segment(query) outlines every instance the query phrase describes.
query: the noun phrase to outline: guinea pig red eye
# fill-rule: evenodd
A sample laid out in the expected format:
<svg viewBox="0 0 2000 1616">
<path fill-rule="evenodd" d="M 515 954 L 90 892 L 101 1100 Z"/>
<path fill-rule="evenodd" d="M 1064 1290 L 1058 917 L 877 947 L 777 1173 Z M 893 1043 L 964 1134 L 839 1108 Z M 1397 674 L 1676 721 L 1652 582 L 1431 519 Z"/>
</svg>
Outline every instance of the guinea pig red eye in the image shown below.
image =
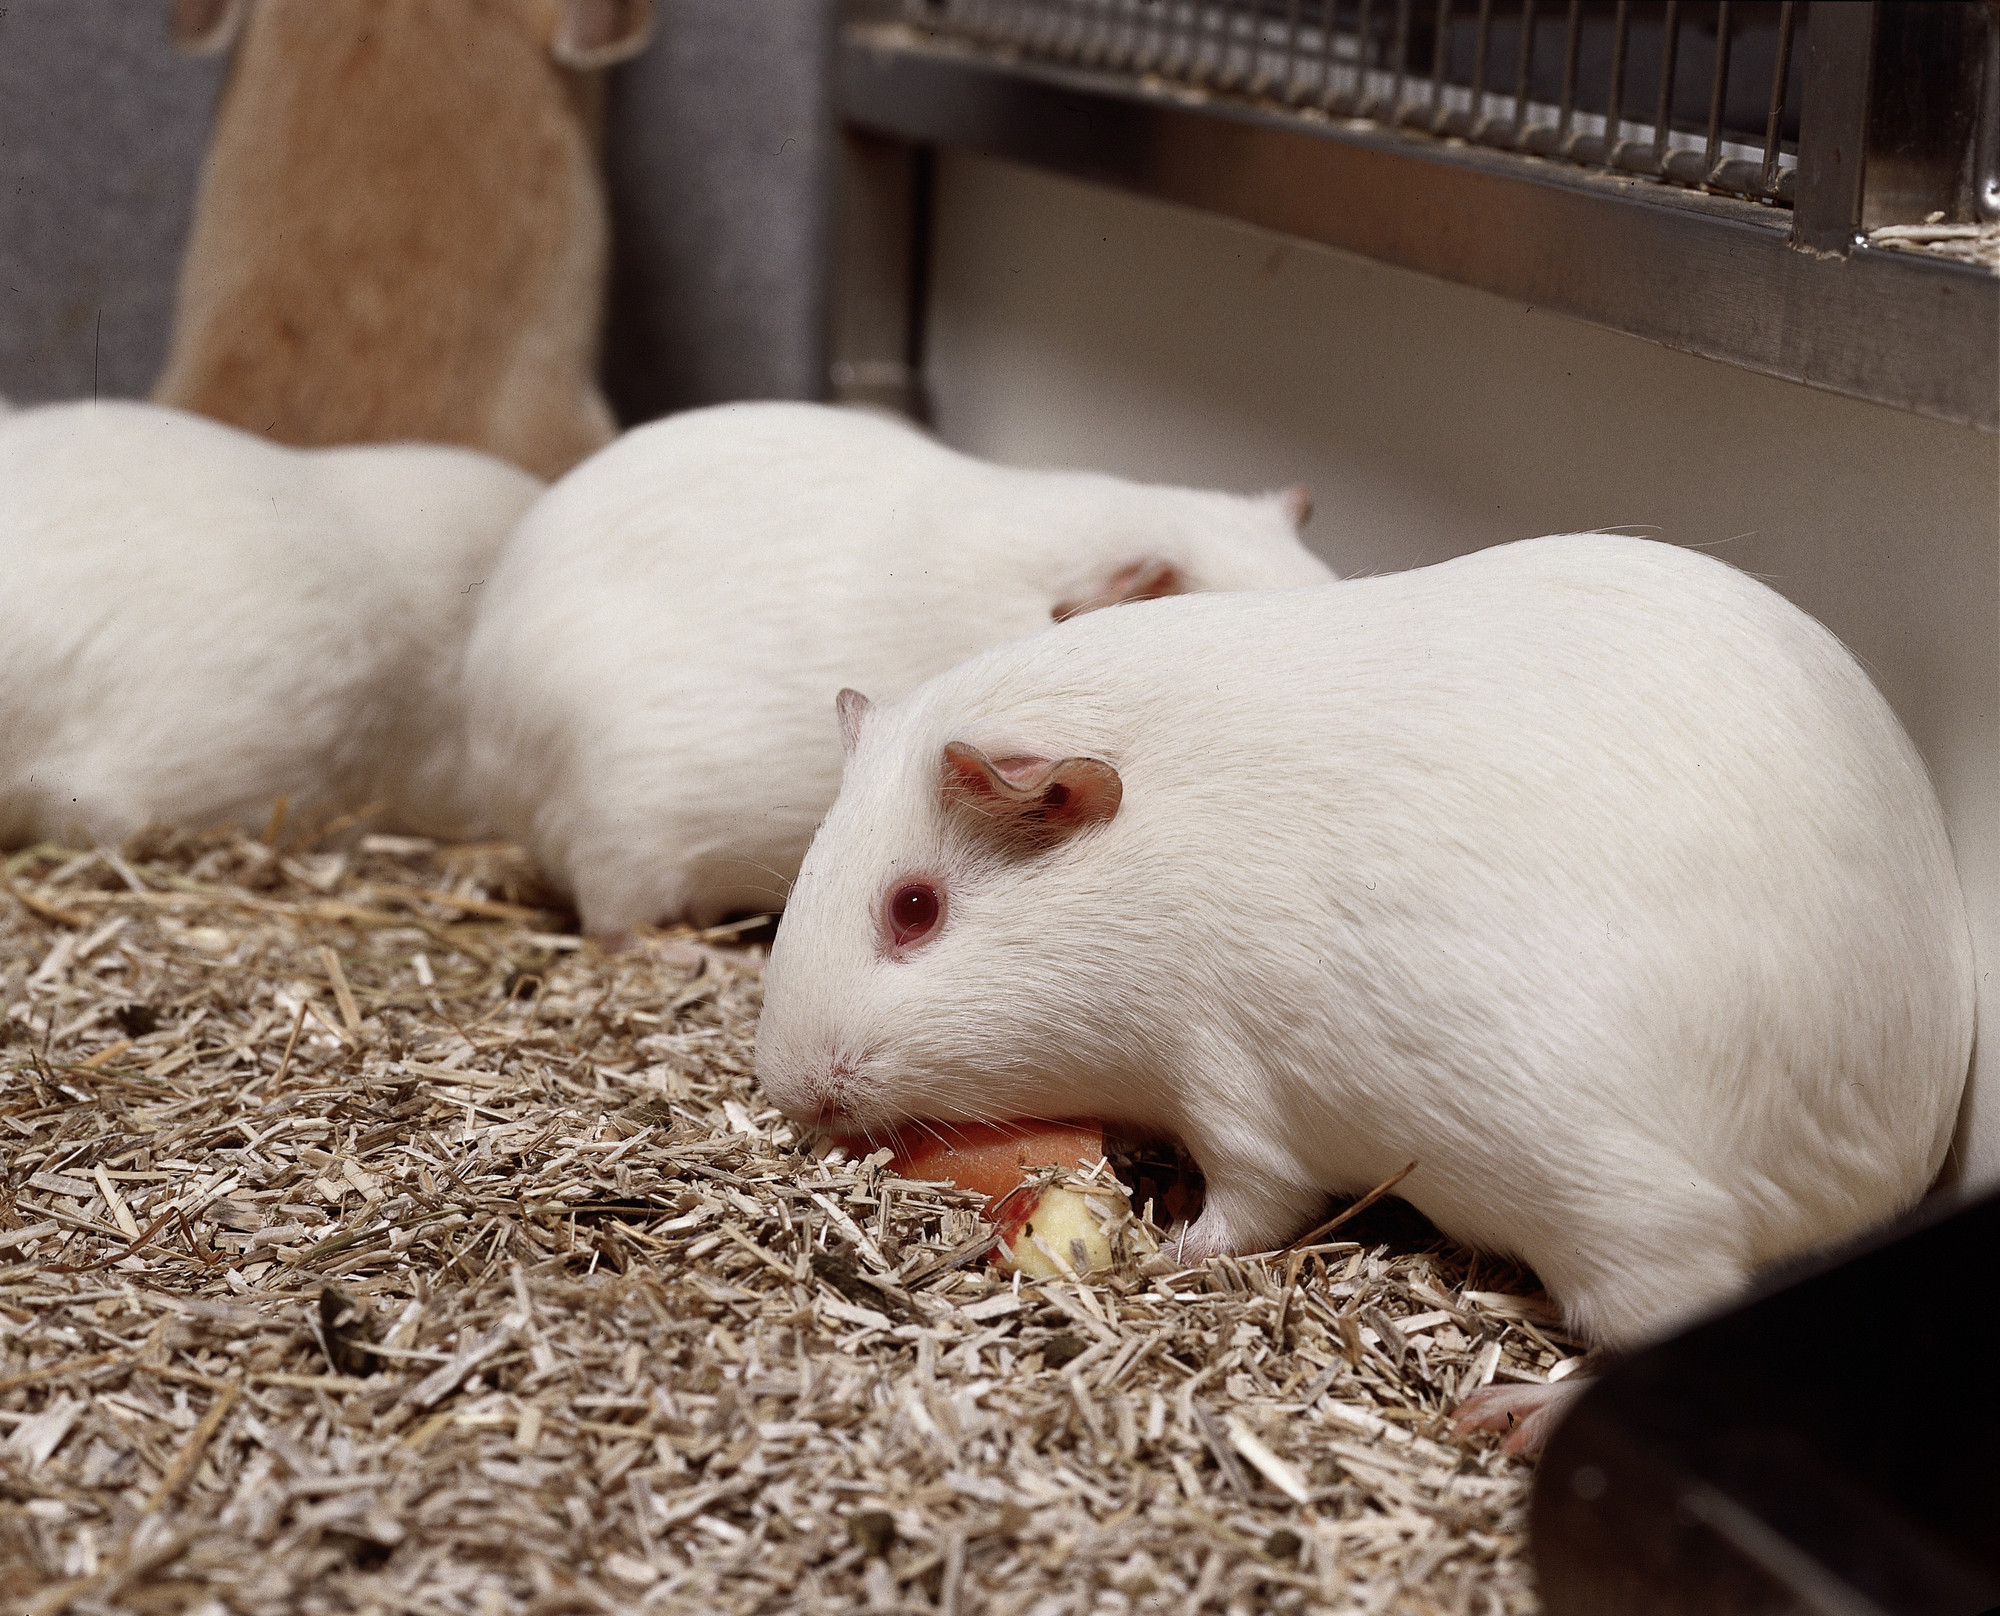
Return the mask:
<svg viewBox="0 0 2000 1616">
<path fill-rule="evenodd" d="M 887 907 L 888 928 L 893 945 L 902 949 L 920 940 L 936 929 L 941 913 L 941 898 L 936 888 L 927 882 L 910 882 L 898 887 L 890 896 Z"/>
</svg>

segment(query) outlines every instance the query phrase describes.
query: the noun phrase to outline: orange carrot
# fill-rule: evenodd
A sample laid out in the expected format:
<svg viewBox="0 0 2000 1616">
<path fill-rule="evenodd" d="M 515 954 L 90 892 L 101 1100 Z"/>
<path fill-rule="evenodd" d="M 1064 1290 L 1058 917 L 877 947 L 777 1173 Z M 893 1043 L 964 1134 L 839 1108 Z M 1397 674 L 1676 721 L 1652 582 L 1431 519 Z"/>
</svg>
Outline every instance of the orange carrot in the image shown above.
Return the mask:
<svg viewBox="0 0 2000 1616">
<path fill-rule="evenodd" d="M 1074 1170 L 1091 1165 L 1104 1155 L 1103 1127 L 1094 1121 L 993 1123 L 989 1124 L 934 1124 L 904 1137 L 893 1161 L 897 1172 L 908 1178 L 946 1181 L 987 1195 L 990 1209 L 1010 1241 L 1035 1208 L 1030 1197 L 1007 1198 L 1040 1169 L 1053 1166 Z M 867 1152 L 865 1143 L 854 1142 L 849 1149 L 856 1155 Z"/>
</svg>

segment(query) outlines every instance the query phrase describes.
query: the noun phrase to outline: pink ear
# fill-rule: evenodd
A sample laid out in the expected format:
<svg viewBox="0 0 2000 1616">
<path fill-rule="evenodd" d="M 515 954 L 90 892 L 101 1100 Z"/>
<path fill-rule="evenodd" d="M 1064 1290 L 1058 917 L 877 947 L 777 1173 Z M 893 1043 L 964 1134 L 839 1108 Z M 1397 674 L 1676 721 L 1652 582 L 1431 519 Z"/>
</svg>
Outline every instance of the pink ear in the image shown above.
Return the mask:
<svg viewBox="0 0 2000 1616">
<path fill-rule="evenodd" d="M 1093 587 L 1086 586 L 1085 592 L 1060 602 L 1052 609 L 1052 619 L 1059 622 L 1076 615 L 1133 601 L 1154 599 L 1186 592 L 1188 587 L 1179 569 L 1173 563 L 1157 557 L 1147 557 L 1126 564 Z"/>
<path fill-rule="evenodd" d="M 1101 760 L 1079 757 L 1056 760 L 1016 755 L 993 760 L 977 747 L 956 741 L 943 748 L 942 795 L 947 806 L 976 815 L 983 829 L 1009 851 L 1026 854 L 1044 850 L 1092 825 L 1108 822 L 1115 816 L 1122 800 L 1122 782 L 1115 768 Z"/>
<path fill-rule="evenodd" d="M 560 0 L 559 17 L 550 53 L 561 65 L 580 70 L 602 69 L 621 62 L 638 53 L 650 40 L 655 22 L 653 0 Z"/>
<path fill-rule="evenodd" d="M 851 688 L 843 688 L 835 697 L 844 753 L 851 754 L 858 739 L 861 725 L 873 706 L 868 697 Z"/>
<path fill-rule="evenodd" d="M 175 48 L 186 55 L 203 56 L 218 53 L 231 46 L 242 22 L 249 0 L 173 0 L 171 8 L 171 32 Z"/>
<path fill-rule="evenodd" d="M 1302 530 L 1312 517 L 1314 506 L 1310 489 L 1302 484 L 1294 484 L 1282 491 L 1279 497 L 1283 509 L 1295 529 Z"/>
</svg>

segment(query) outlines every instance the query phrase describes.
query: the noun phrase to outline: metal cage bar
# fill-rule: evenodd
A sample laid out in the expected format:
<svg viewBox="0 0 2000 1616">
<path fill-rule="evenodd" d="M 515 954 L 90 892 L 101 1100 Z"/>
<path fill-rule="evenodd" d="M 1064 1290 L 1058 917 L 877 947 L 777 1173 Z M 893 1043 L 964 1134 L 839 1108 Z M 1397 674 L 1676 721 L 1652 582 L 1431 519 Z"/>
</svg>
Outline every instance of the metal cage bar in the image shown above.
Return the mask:
<svg viewBox="0 0 2000 1616">
<path fill-rule="evenodd" d="M 1028 61 L 1161 79 L 1203 92 L 1381 121 L 1501 148 L 1643 173 L 1675 183 L 1786 204 L 1797 150 L 1791 70 L 1795 4 L 1723 0 L 1708 21 L 1677 0 L 1570 0 L 1559 73 L 1539 56 L 1536 0 L 1394 0 L 1394 20 L 1380 40 L 1381 0 L 1344 7 L 1339 0 L 878 0 L 902 19 L 936 39 L 1007 52 Z M 1746 49 L 1775 63 L 1763 105 L 1731 102 L 1730 63 Z M 1698 111 L 1690 101 L 1684 32 L 1692 23 L 1706 68 Z M 1511 45 L 1514 59 L 1511 89 L 1494 84 L 1496 77 Z M 1633 134 L 1635 93 L 1647 98 L 1642 133 Z"/>
<path fill-rule="evenodd" d="M 912 142 L 960 145 L 1199 207 L 1454 280 L 1752 369 L 2000 431 L 2000 278 L 1967 259 L 1902 250 L 1926 232 L 1971 232 L 2000 213 L 2000 10 L 1991 7 L 1743 0 L 1567 0 L 1562 12 L 1523 0 L 850 0 L 837 92 L 848 125 Z M 886 351 L 846 361 L 887 391 L 915 360 Z"/>
</svg>

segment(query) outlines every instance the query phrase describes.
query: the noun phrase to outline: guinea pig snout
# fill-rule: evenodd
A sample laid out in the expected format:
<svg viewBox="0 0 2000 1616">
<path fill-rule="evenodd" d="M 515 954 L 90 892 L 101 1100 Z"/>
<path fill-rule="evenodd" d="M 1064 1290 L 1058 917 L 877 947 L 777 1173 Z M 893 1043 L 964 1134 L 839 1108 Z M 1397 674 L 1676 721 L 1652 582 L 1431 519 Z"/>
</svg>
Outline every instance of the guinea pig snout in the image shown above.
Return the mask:
<svg viewBox="0 0 2000 1616">
<path fill-rule="evenodd" d="M 803 1102 L 799 1109 L 801 1119 L 830 1132 L 842 1132 L 853 1123 L 853 1105 L 864 1062 L 849 1054 L 835 1049 L 809 1068 L 805 1076 Z"/>
</svg>

